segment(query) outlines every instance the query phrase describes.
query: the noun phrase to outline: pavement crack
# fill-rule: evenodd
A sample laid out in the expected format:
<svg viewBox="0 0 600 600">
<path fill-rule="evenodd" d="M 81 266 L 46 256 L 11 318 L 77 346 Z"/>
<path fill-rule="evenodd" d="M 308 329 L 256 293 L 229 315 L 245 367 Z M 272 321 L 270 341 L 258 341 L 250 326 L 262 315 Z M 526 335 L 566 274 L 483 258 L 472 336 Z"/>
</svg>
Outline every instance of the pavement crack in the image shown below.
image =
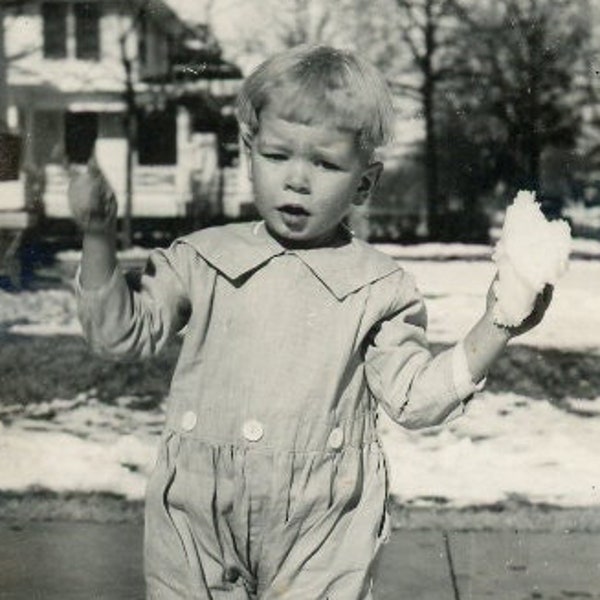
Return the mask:
<svg viewBox="0 0 600 600">
<path fill-rule="evenodd" d="M 461 600 L 456 575 L 448 532 L 444 530 L 443 533 L 444 544 L 447 558 L 450 576 L 451 581 L 453 590 L 454 600 Z"/>
</svg>

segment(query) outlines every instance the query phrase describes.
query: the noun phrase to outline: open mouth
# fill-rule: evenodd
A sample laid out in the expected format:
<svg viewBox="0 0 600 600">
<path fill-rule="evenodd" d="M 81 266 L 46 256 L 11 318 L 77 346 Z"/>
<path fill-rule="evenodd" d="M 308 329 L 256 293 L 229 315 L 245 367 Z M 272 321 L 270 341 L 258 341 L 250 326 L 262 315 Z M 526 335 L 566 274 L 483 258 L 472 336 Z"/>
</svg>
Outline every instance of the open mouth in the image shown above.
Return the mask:
<svg viewBox="0 0 600 600">
<path fill-rule="evenodd" d="M 295 204 L 288 204 L 277 207 L 279 213 L 282 221 L 288 230 L 298 232 L 304 230 L 308 224 L 311 213 L 301 205 Z"/>
<path fill-rule="evenodd" d="M 298 205 L 293 205 L 289 204 L 278 207 L 278 210 L 282 213 L 292 216 L 309 216 L 310 212 L 302 206 Z"/>
</svg>

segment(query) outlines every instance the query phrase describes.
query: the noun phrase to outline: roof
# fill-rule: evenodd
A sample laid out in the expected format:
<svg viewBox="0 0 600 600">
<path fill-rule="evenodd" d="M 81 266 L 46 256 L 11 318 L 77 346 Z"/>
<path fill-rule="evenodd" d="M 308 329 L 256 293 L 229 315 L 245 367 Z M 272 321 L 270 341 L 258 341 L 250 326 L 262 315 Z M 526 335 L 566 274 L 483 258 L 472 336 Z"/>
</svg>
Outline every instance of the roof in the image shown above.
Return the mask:
<svg viewBox="0 0 600 600">
<path fill-rule="evenodd" d="M 144 12 L 157 25 L 167 32 L 176 36 L 187 36 L 192 34 L 192 28 L 184 21 L 178 15 L 167 3 L 162 0 L 126 0 L 126 4 L 130 5 L 134 11 Z"/>
<path fill-rule="evenodd" d="M 158 25 L 166 29 L 168 33 L 174 34 L 179 43 L 173 51 L 172 66 L 168 75 L 144 79 L 150 83 L 171 83 L 192 81 L 200 79 L 237 79 L 242 77 L 241 70 L 234 64 L 224 60 L 221 55 L 221 49 L 209 26 L 203 23 L 194 23 L 183 20 L 167 3 L 160 0 L 126 0 L 131 4 L 136 5 L 137 10 L 144 10 L 148 16 Z"/>
</svg>

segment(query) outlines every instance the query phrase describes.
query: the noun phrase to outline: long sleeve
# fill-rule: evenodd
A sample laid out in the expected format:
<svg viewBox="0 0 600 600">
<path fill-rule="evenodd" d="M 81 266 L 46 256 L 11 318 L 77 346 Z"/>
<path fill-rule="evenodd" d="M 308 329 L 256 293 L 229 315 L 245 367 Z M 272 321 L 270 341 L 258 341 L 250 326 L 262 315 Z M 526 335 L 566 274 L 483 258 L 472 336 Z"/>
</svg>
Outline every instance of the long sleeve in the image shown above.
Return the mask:
<svg viewBox="0 0 600 600">
<path fill-rule="evenodd" d="M 176 243 L 167 250 L 153 250 L 140 279 L 125 275 L 118 266 L 105 286 L 96 290 L 83 290 L 77 276 L 75 285 L 79 316 L 85 336 L 94 351 L 104 356 L 137 358 L 146 357 L 157 353 L 171 337 L 185 326 L 190 314 L 190 303 L 185 283 L 185 249 Z"/>
<path fill-rule="evenodd" d="M 397 301 L 387 316 L 380 321 L 374 331 L 365 355 L 365 367 L 368 384 L 372 394 L 394 420 L 407 428 L 418 428 L 438 424 L 462 411 L 473 393 L 481 388 L 480 384 L 472 384 L 461 343 L 433 357 L 426 338 L 426 310 L 421 296 L 414 284 L 412 277 L 404 273 L 396 294 Z"/>
</svg>

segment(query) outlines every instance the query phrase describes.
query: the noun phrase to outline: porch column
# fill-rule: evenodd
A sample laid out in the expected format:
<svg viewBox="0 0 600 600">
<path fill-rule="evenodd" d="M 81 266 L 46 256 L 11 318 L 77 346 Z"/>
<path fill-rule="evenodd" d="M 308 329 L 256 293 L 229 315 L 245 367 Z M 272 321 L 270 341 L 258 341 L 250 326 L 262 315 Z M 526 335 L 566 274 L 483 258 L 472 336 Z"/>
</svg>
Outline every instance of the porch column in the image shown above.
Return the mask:
<svg viewBox="0 0 600 600">
<path fill-rule="evenodd" d="M 176 185 L 177 197 L 176 202 L 180 205 L 177 214 L 186 214 L 185 207 L 192 200 L 191 179 L 191 173 L 194 166 L 193 163 L 194 158 L 193 145 L 191 139 L 191 121 L 189 112 L 185 106 L 178 106 L 177 111 L 176 126 L 177 130 L 176 135 L 177 153 L 176 176 Z"/>
</svg>

